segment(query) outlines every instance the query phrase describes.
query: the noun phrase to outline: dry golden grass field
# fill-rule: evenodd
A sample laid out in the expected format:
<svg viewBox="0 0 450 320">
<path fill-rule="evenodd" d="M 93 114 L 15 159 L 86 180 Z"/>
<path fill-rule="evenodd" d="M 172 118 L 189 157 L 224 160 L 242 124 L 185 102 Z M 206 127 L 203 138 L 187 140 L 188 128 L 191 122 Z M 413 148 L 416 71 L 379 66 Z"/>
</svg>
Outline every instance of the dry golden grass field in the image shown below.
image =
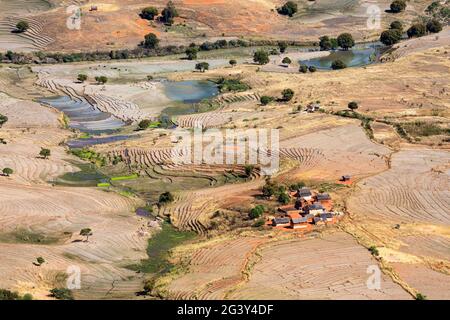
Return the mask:
<svg viewBox="0 0 450 320">
<path fill-rule="evenodd" d="M 337 70 L 319 68 L 316 72 L 299 72 L 300 61 L 326 59 L 332 52 L 292 45 L 284 53 L 270 54 L 265 65 L 253 63 L 254 51 L 277 49 L 276 44 L 200 51 L 197 58 L 188 61 L 183 54 L 116 60 L 61 61 L 40 59 L 40 54 L 86 52 L 134 49 L 150 31 L 160 39 L 160 46 L 242 39 L 317 42 L 320 36 L 349 32 L 362 47 L 365 41 L 376 41 L 393 20 L 401 20 L 406 27 L 423 15 L 430 1 L 410 0 L 405 11 L 395 15 L 386 11 L 391 1 L 379 1 L 382 29 L 370 30 L 366 28 L 367 10 L 375 1 L 317 1 L 296 0 L 298 11 L 292 18 L 278 14 L 276 9 L 285 3 L 278 0 L 173 0 L 179 14 L 172 26 L 139 18 L 139 11 L 151 4 L 161 11 L 168 1 L 109 0 L 97 1 L 0 1 L 0 223 L 0 288 L 32 295 L 34 299 L 56 299 L 49 290 L 66 287 L 74 269 L 79 270 L 81 287 L 69 288 L 74 299 L 183 299 L 401 300 L 422 298 L 442 300 L 450 299 L 450 27 L 445 24 L 441 32 L 399 41 L 365 64 Z M 177 163 L 173 151 L 183 152 L 196 145 L 182 134 L 213 132 L 217 134 L 255 129 L 277 129 L 279 148 L 258 149 L 263 155 L 280 155 L 277 170 L 267 176 L 260 163 L 249 167 L 245 149 L 231 143 L 219 144 L 225 151 L 243 154 L 244 164 L 237 161 L 210 163 L 203 159 L 195 163 Z M 310 188 L 314 195 L 327 192 L 332 199 L 326 208 L 334 217 L 308 221 L 307 231 L 272 226 L 272 219 L 282 216 L 283 205 L 305 204 L 302 215 L 313 211 L 310 200 L 297 201 L 295 193 L 300 185 Z M 81 30 L 67 29 L 67 6 L 81 6 Z M 30 63 L 13 63 L 7 50 L 34 57 Z M 29 23 L 27 32 L 10 32 L 20 19 Z M 263 196 L 263 188 L 274 185 L 274 196 Z M 198 62 L 207 62 L 210 68 L 202 72 L 195 69 Z M 378 272 L 378 285 L 370 286 L 371 273 Z M 292 99 L 282 99 L 285 88 L 293 91 Z M 253 217 L 257 205 L 264 206 L 261 216 Z M 357 110 L 349 111 L 349 102 L 357 102 Z M 282 60 L 288 56 L 293 61 L 288 65 Z M 209 146 L 205 139 L 198 146 Z M 262 97 L 271 97 L 266 105 Z"/>
</svg>

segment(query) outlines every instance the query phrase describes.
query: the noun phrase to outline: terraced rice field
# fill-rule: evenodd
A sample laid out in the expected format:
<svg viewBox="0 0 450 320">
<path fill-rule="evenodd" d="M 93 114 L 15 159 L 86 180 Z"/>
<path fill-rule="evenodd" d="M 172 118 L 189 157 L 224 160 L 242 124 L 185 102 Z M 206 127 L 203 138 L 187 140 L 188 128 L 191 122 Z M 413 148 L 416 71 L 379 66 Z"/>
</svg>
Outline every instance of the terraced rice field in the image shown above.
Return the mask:
<svg viewBox="0 0 450 320">
<path fill-rule="evenodd" d="M 372 216 L 377 216 L 383 219 L 392 219 L 392 221 L 419 222 L 448 225 L 450 221 L 450 181 L 449 177 L 450 155 L 447 151 L 442 151 L 426 149 L 411 149 L 400 151 L 392 156 L 390 169 L 380 174 L 367 179 L 359 184 L 360 190 L 350 199 L 348 207 L 350 211 Z"/>
<path fill-rule="evenodd" d="M 241 237 L 237 239 L 221 241 L 212 241 L 212 245 L 205 245 L 191 253 L 189 257 L 188 267 L 189 269 L 188 273 L 171 282 L 169 286 L 165 289 L 169 298 L 176 299 L 224 299 L 228 290 L 239 283 L 243 278 L 242 273 L 247 262 L 247 260 L 258 246 L 267 240 L 263 238 L 249 237 Z"/>
<path fill-rule="evenodd" d="M 285 139 L 280 142 L 280 156 L 298 161 L 302 164 L 294 174 L 304 178 L 337 180 L 343 175 L 348 174 L 355 176 L 362 176 L 381 171 L 387 167 L 386 160 L 386 156 L 390 153 L 389 149 L 383 146 L 375 144 L 368 139 L 361 128 L 355 125 L 346 125 L 324 130 L 313 133 Z"/>
<path fill-rule="evenodd" d="M 360 300 L 371 299 L 407 299 L 412 298 L 403 289 L 382 273 L 380 289 L 369 289 L 366 283 L 369 276 L 367 272 L 368 267 L 377 263 L 366 249 L 358 245 L 348 234 L 337 232 L 317 239 L 303 239 L 283 241 L 272 243 L 260 250 L 261 257 L 251 269 L 249 280 L 239 286 L 227 296 L 231 299 L 356 299 Z"/>
</svg>

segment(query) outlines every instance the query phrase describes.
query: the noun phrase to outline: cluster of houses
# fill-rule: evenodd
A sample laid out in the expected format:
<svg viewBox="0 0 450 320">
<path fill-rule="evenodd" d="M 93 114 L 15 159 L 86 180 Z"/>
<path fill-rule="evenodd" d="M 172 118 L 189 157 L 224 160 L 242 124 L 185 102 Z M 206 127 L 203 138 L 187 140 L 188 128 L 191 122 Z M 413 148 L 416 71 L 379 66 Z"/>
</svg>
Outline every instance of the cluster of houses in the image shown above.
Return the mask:
<svg viewBox="0 0 450 320">
<path fill-rule="evenodd" d="M 272 226 L 275 227 L 295 229 L 311 230 L 313 225 L 317 225 L 334 224 L 338 219 L 340 214 L 332 211 L 333 207 L 333 203 L 329 194 L 325 193 L 318 193 L 314 194 L 309 188 L 301 188 L 292 194 L 296 199 L 295 205 L 287 205 L 278 208 L 279 216 L 272 218 Z"/>
</svg>

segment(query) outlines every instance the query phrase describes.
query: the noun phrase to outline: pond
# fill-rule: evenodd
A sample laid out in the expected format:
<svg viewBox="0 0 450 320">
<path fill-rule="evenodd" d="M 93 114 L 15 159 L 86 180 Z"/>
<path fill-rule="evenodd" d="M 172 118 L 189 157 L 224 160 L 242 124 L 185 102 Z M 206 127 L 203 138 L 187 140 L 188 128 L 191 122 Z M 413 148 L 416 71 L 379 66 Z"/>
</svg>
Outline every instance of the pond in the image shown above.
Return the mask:
<svg viewBox="0 0 450 320">
<path fill-rule="evenodd" d="M 110 133 L 124 126 L 125 123 L 108 113 L 102 112 L 90 105 L 85 99 L 75 100 L 67 96 L 56 96 L 58 97 L 42 98 L 38 102 L 48 105 L 57 109 L 64 113 L 70 120 L 69 127 L 80 130 L 82 132 L 93 134 Z"/>
<path fill-rule="evenodd" d="M 203 100 L 216 96 L 219 92 L 218 86 L 214 82 L 208 81 L 186 80 L 188 81 L 179 81 L 175 82 L 171 81 L 163 82 L 165 95 L 170 99 L 174 101 L 189 104 L 197 103 Z"/>
<path fill-rule="evenodd" d="M 363 66 L 368 65 L 375 62 L 380 52 L 381 46 L 373 45 L 369 47 L 357 48 L 350 50 L 346 51 L 340 50 L 332 51 L 329 55 L 321 57 L 305 60 L 300 61 L 300 63 L 308 66 L 313 66 L 318 69 L 331 70 L 331 66 L 334 60 L 339 60 L 343 61 L 348 67 L 359 67 Z"/>
</svg>

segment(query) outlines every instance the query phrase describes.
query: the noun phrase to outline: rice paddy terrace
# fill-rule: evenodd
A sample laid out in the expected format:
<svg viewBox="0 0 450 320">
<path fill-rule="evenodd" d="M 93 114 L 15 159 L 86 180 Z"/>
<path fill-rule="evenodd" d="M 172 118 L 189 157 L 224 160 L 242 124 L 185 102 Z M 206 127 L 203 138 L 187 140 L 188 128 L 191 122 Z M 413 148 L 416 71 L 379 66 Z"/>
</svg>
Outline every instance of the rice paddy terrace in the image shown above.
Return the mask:
<svg viewBox="0 0 450 320">
<path fill-rule="evenodd" d="M 201 58 L 190 61 L 179 55 L 119 61 L 96 61 L 26 66 L 2 65 L 0 69 L 0 114 L 9 118 L 0 127 L 0 169 L 9 168 L 0 175 L 0 287 L 32 295 L 37 299 L 52 299 L 49 290 L 65 286 L 72 267 L 80 268 L 82 288 L 72 290 L 76 299 L 176 299 L 411 299 L 422 293 L 431 299 L 448 299 L 450 266 L 450 163 L 448 134 L 449 56 L 448 27 L 438 35 L 403 41 L 374 63 L 375 47 L 333 52 L 307 52 L 307 48 L 288 48 L 284 54 L 270 55 L 268 64 L 260 67 L 252 62 L 254 47 L 200 52 Z M 275 12 L 284 1 L 266 0 L 237 1 L 181 0 L 175 2 L 180 14 L 172 27 L 142 20 L 137 15 L 146 3 L 139 1 L 24 1 L 0 1 L 0 51 L 97 50 L 134 48 L 148 32 L 156 33 L 164 45 L 251 36 L 267 39 L 316 40 L 320 35 L 351 31 L 357 40 L 374 38 L 375 31 L 366 32 L 367 9 L 374 1 L 297 1 L 300 10 L 290 19 Z M 271 227 L 272 218 L 280 216 L 281 196 L 264 197 L 261 190 L 269 178 L 261 166 L 242 163 L 177 162 L 173 152 L 184 156 L 193 144 L 185 144 L 179 133 L 207 132 L 210 128 L 221 134 L 231 130 L 273 129 L 279 132 L 279 151 L 264 146 L 265 155 L 280 154 L 279 170 L 270 176 L 270 181 L 288 188 L 305 184 L 314 193 L 330 193 L 333 211 L 339 212 L 338 222 L 311 226 L 312 232 Z M 62 11 L 70 4 L 82 6 L 84 26 L 74 38 L 63 27 L 66 17 Z M 424 10 L 425 1 L 410 1 L 406 11 L 398 15 L 406 24 Z M 367 285 L 370 270 L 379 270 L 380 286 L 374 289 Z M 351 68 L 330 71 L 331 62 L 343 58 Z M 385 12 L 391 1 L 381 1 L 383 26 L 394 19 Z M 18 20 L 28 21 L 30 27 L 25 33 L 12 32 Z M 298 73 L 299 64 L 316 65 L 317 72 Z M 200 72 L 193 70 L 199 61 L 209 62 L 209 70 Z M 249 213 L 258 205 L 265 207 L 261 217 L 253 218 Z M 281 96 L 287 87 L 294 91 L 291 101 Z M 347 110 L 350 100 L 359 103 L 356 111 Z M 153 4 L 161 10 L 167 1 L 157 0 Z M 284 57 L 292 57 L 290 66 L 282 64 Z M 226 152 L 240 148 L 226 144 Z M 86 81 L 77 80 L 79 74 L 87 75 Z M 294 204 L 294 196 L 288 196 L 287 204 Z M 230 66 L 229 59 L 237 59 L 237 65 Z M 38 257 L 45 258 L 45 264 L 36 263 Z M 267 104 L 261 102 L 264 96 L 271 98 Z M 100 75 L 108 79 L 103 83 L 97 80 Z"/>
</svg>

